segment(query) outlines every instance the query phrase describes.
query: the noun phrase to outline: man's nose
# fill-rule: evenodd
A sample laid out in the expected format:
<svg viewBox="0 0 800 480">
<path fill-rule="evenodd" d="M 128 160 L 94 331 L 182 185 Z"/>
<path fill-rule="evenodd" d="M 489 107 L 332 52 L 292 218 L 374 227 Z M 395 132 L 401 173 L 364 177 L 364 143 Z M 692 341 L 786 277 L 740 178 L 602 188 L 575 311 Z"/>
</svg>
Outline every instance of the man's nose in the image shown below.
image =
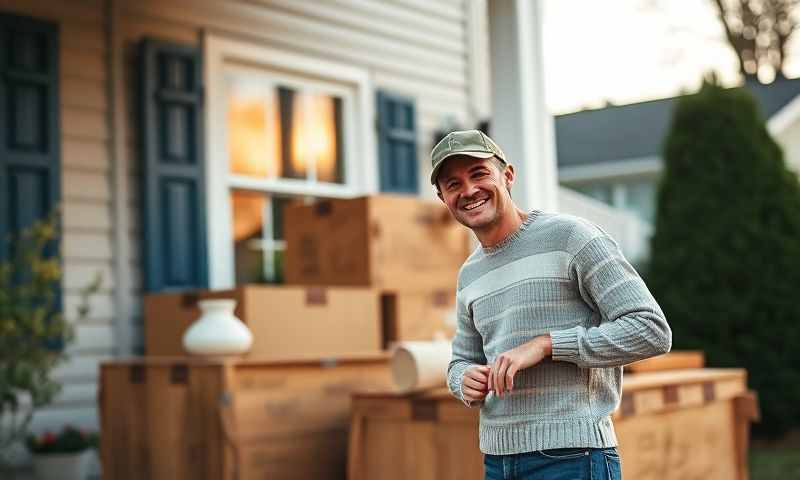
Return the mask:
<svg viewBox="0 0 800 480">
<path fill-rule="evenodd" d="M 480 192 L 476 184 L 470 181 L 466 181 L 464 185 L 464 189 L 463 194 L 464 197 L 470 197 Z"/>
</svg>

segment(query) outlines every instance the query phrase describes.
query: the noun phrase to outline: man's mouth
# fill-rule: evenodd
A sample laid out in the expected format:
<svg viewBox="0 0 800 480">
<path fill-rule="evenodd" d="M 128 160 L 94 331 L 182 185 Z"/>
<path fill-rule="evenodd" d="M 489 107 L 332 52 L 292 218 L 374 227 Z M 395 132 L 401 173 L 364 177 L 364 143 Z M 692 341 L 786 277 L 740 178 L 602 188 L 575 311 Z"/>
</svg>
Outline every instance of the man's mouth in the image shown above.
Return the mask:
<svg viewBox="0 0 800 480">
<path fill-rule="evenodd" d="M 469 210 L 473 210 L 481 206 L 487 202 L 489 198 L 485 198 L 465 205 L 462 208 L 469 211 Z"/>
</svg>

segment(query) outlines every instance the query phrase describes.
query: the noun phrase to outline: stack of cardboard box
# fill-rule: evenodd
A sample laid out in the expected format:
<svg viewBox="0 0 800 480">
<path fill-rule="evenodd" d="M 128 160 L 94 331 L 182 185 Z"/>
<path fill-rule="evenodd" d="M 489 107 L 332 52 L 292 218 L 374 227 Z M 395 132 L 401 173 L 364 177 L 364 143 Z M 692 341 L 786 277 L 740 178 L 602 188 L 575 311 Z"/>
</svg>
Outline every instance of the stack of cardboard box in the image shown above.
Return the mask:
<svg viewBox="0 0 800 480">
<path fill-rule="evenodd" d="M 341 286 L 350 285 L 370 290 L 381 299 L 382 348 L 396 341 L 433 339 L 437 333 L 452 334 L 452 328 L 446 319 L 455 307 L 455 293 L 458 270 L 470 251 L 470 237 L 468 231 L 452 219 L 451 215 L 441 203 L 400 196 L 376 196 L 347 200 L 331 200 L 309 205 L 296 204 L 287 209 L 284 229 L 287 243 L 286 280 L 288 284 Z"/>
<path fill-rule="evenodd" d="M 279 360 L 370 353 L 386 350 L 395 342 L 406 340 L 430 340 L 441 334 L 452 335 L 454 327 L 448 320 L 455 307 L 455 292 L 458 270 L 470 251 L 469 231 L 456 223 L 442 204 L 403 196 L 380 195 L 353 199 L 327 200 L 311 204 L 296 203 L 288 206 L 284 214 L 284 231 L 287 246 L 284 265 L 285 286 L 245 285 L 232 290 L 146 295 L 144 312 L 147 355 L 184 355 L 181 340 L 186 329 L 200 314 L 196 304 L 199 299 L 224 297 L 237 299 L 236 315 L 253 331 L 254 342 L 248 356 Z"/>
<path fill-rule="evenodd" d="M 469 232 L 452 220 L 444 205 L 407 197 L 377 196 L 288 206 L 283 218 L 287 249 L 284 264 L 285 285 L 243 285 L 231 290 L 152 294 L 144 296 L 146 357 L 106 362 L 101 369 L 101 405 L 103 469 L 115 478 L 235 480 L 307 478 L 338 479 L 345 478 L 351 393 L 393 390 L 387 348 L 395 341 L 433 339 L 437 332 L 453 333 L 446 318 L 453 313 L 458 269 L 470 252 Z M 201 315 L 196 302 L 208 298 L 234 298 L 237 302 L 236 314 L 253 332 L 253 345 L 247 355 L 231 358 L 188 357 L 181 344 L 185 330 Z"/>
</svg>

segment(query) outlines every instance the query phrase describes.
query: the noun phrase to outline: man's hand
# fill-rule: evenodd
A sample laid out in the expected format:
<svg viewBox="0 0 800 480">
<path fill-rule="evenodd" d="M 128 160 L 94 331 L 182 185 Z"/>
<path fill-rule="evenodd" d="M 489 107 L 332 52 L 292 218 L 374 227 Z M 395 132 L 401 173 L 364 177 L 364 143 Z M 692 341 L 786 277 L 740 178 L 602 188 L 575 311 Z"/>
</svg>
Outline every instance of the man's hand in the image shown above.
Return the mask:
<svg viewBox="0 0 800 480">
<path fill-rule="evenodd" d="M 493 365 L 492 365 L 489 377 L 489 390 L 493 390 L 495 394 L 502 398 L 504 392 L 513 390 L 514 377 L 517 371 L 530 367 L 537 364 L 551 355 L 552 347 L 550 336 L 548 334 L 537 337 L 515 348 L 497 356 Z"/>
<path fill-rule="evenodd" d="M 488 378 L 490 371 L 489 365 L 478 365 L 467 368 L 462 381 L 462 392 L 464 399 L 470 402 L 475 402 L 483 400 L 488 393 Z"/>
</svg>

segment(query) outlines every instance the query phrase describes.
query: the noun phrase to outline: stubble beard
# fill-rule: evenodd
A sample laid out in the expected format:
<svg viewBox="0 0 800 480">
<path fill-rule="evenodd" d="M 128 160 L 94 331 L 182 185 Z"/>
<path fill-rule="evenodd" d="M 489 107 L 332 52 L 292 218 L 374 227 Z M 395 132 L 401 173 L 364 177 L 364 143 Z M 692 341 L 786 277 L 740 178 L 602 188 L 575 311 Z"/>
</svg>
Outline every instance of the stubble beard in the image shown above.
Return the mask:
<svg viewBox="0 0 800 480">
<path fill-rule="evenodd" d="M 488 229 L 499 221 L 500 213 L 499 208 L 496 202 L 496 195 L 492 195 L 489 199 L 487 206 L 491 208 L 491 212 L 483 212 L 476 218 L 471 218 L 470 214 L 466 214 L 460 209 L 458 209 L 455 216 L 457 221 L 466 227 L 476 232 Z M 479 207 L 483 209 L 487 207 Z"/>
</svg>

